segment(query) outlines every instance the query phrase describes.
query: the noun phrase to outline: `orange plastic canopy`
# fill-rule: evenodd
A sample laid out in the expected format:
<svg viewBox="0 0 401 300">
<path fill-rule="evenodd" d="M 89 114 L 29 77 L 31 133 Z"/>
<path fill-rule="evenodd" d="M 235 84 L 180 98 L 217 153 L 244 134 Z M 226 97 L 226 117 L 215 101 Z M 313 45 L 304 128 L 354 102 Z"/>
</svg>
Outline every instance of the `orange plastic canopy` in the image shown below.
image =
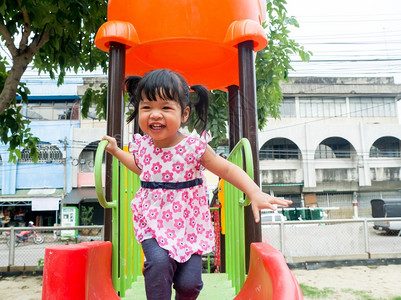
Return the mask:
<svg viewBox="0 0 401 300">
<path fill-rule="evenodd" d="M 126 75 L 142 75 L 151 70 L 159 68 L 168 68 L 180 73 L 186 78 L 189 84 L 203 84 L 210 89 L 220 89 L 225 90 L 228 86 L 239 83 L 237 44 L 249 40 L 254 41 L 254 50 L 258 51 L 266 47 L 267 43 L 266 33 L 261 25 L 265 17 L 265 0 L 177 0 L 173 1 L 159 0 L 109 0 L 108 9 L 108 21 L 101 26 L 96 35 L 95 43 L 98 48 L 108 52 L 110 42 L 116 42 L 126 45 L 126 64 L 125 69 Z"/>
</svg>

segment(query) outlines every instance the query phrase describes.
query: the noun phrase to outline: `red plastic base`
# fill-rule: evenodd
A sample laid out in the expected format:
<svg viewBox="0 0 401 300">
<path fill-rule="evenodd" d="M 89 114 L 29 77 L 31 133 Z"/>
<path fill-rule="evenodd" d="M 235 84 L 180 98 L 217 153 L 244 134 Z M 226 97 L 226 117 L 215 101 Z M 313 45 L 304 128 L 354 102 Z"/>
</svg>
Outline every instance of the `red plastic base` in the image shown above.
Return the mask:
<svg viewBox="0 0 401 300">
<path fill-rule="evenodd" d="M 59 300 L 63 299 L 67 300 L 79 300 L 120 299 L 114 289 L 111 280 L 111 258 L 112 244 L 109 242 L 89 242 L 78 244 L 47 247 L 45 250 L 45 257 L 43 275 L 42 300 Z"/>
<path fill-rule="evenodd" d="M 294 275 L 288 267 L 282 254 L 270 245 L 265 243 L 252 243 L 251 246 L 250 269 L 245 283 L 235 300 L 256 299 L 282 300 L 285 299 L 298 300 L 302 300 L 303 298 L 302 292 Z"/>
</svg>

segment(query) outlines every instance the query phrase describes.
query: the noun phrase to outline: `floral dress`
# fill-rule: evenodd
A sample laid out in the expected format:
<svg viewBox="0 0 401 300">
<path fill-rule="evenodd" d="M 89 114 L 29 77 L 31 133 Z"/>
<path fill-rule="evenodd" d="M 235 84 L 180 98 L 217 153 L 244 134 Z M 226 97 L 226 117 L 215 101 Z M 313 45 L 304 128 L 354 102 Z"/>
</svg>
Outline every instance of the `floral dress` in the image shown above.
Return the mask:
<svg viewBox="0 0 401 300">
<path fill-rule="evenodd" d="M 170 257 L 179 262 L 184 263 L 194 254 L 204 254 L 214 250 L 214 235 L 207 197 L 207 189 L 200 160 L 206 149 L 207 143 L 205 133 L 201 137 L 187 136 L 175 146 L 167 148 L 160 148 L 155 146 L 152 139 L 147 135 L 134 134 L 134 142 L 130 144 L 130 150 L 133 154 L 137 165 L 142 171 L 140 177 L 141 185 L 130 205 L 133 213 L 134 232 L 139 243 L 147 239 L 155 238 L 160 246 L 169 251 Z"/>
</svg>

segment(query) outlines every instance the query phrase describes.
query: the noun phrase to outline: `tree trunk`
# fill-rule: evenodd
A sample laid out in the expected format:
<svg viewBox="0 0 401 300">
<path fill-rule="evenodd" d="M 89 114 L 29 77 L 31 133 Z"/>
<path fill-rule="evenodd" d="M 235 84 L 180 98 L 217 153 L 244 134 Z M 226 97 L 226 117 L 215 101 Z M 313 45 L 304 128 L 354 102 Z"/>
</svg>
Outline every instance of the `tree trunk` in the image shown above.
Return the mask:
<svg viewBox="0 0 401 300">
<path fill-rule="evenodd" d="M 14 58 L 13 65 L 9 72 L 2 91 L 0 95 L 0 114 L 4 112 L 10 105 L 16 96 L 16 94 L 21 78 L 25 71 L 28 65 L 32 60 L 34 54 L 28 53 L 24 53 Z"/>
</svg>

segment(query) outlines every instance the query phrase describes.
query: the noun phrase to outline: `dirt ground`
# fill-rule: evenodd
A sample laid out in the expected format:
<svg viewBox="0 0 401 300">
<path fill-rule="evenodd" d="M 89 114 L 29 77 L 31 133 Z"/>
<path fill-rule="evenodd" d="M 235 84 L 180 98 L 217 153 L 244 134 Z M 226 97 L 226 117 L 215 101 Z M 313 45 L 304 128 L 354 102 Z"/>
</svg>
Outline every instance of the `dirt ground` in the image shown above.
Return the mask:
<svg viewBox="0 0 401 300">
<path fill-rule="evenodd" d="M 388 300 L 396 298 L 401 299 L 401 265 L 390 265 L 386 266 L 356 266 L 333 268 L 323 268 L 315 270 L 301 270 L 297 269 L 293 271 L 299 283 L 308 286 L 318 288 L 320 291 L 326 288 L 334 290 L 334 293 L 330 293 L 326 298 L 309 298 L 305 297 L 305 299 L 345 299 L 349 300 L 354 299 L 364 299 L 368 300 L 375 299 L 375 300 L 382 299 Z"/>
<path fill-rule="evenodd" d="M 389 300 L 398 297 L 401 299 L 401 265 L 389 265 L 387 266 L 359 266 L 332 268 L 323 268 L 315 270 L 304 270 L 296 269 L 292 271 L 300 284 L 322 290 L 326 288 L 330 289 L 328 296 L 321 298 L 305 297 L 306 300 L 311 299 L 317 300 L 320 299 L 345 299 L 349 300 L 356 299 L 382 299 Z M 16 277 L 6 277 L 0 278 L 0 294 L 2 300 L 37 300 L 41 299 L 42 280 L 42 276 L 18 276 Z"/>
</svg>

